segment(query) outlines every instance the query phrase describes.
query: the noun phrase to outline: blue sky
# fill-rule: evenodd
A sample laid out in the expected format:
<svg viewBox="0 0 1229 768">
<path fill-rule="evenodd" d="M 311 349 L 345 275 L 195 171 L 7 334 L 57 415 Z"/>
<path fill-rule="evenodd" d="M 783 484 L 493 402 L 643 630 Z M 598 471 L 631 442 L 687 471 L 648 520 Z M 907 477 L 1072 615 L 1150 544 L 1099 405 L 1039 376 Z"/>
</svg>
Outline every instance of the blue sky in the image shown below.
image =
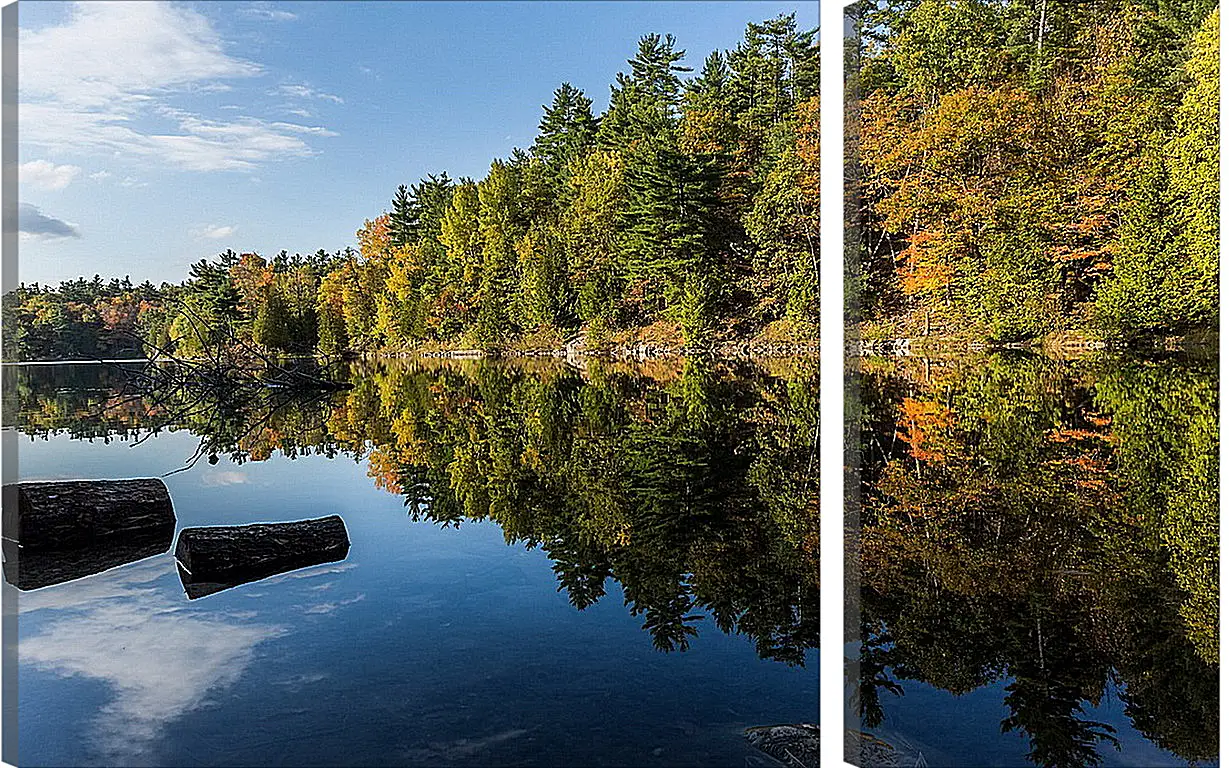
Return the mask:
<svg viewBox="0 0 1229 768">
<path fill-rule="evenodd" d="M 434 172 L 483 177 L 491 160 L 532 143 L 542 106 L 565 79 L 586 92 L 600 113 L 608 101 L 609 87 L 646 32 L 673 33 L 687 53 L 687 64 L 698 68 L 709 51 L 736 47 L 747 23 L 794 11 L 805 29 L 818 26 L 818 2 L 360 2 L 55 3 L 21 0 L 19 45 L 21 201 L 20 280 L 46 283 L 96 274 L 179 282 L 192 262 L 227 249 L 261 252 L 335 250 L 352 243 L 362 221 L 385 210 L 397 186 Z"/>
</svg>

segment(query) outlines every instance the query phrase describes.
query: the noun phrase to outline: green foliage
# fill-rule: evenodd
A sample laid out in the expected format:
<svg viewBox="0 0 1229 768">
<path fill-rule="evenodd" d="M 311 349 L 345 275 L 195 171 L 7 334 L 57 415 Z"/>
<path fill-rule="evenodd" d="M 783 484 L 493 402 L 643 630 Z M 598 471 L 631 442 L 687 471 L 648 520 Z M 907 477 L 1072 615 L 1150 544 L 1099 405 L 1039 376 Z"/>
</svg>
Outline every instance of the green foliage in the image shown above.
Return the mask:
<svg viewBox="0 0 1229 768">
<path fill-rule="evenodd" d="M 388 211 L 369 219 L 358 231 L 359 250 L 304 256 L 225 253 L 192 265 L 190 279 L 171 290 L 191 311 L 146 309 L 149 338 L 173 353 L 208 354 L 211 348 L 251 342 L 283 352 L 365 353 L 435 344 L 497 349 L 586 335 L 594 343 L 637 337 L 679 339 L 696 346 L 754 336 L 772 323 L 778 329 L 808 326 L 818 314 L 818 32 L 799 30 L 792 14 L 749 25 L 736 50 L 712 53 L 695 79 L 673 34 L 646 34 L 614 83 L 609 109 L 595 118 L 590 98 L 569 83 L 561 84 L 544 110 L 532 147 L 493 161 L 486 176 L 478 181 L 433 173 L 396 189 Z M 59 356 L 103 350 L 89 304 L 102 281 L 65 283 L 60 302 L 23 295 L 7 312 L 9 354 Z M 207 321 L 194 331 L 192 313 Z"/>
<path fill-rule="evenodd" d="M 565 82 L 555 91 L 552 105 L 543 108 L 545 113 L 539 124 L 539 132 L 533 147 L 533 153 L 545 162 L 550 176 L 557 185 L 565 181 L 569 167 L 584 156 L 593 146 L 597 129 L 597 122 L 592 113 L 592 102 L 579 90 Z"/>
<path fill-rule="evenodd" d="M 672 35 L 645 34 L 625 73 L 618 73 L 607 112 L 595 119 L 591 100 L 569 83 L 562 83 L 545 109 L 532 148 L 493 162 L 485 179 L 452 184 L 445 174 L 397 190 L 382 233 L 367 237 L 363 265 L 338 265 L 330 291 L 343 293 L 339 305 L 346 320 L 345 341 L 321 314 L 321 348 L 369 349 L 434 342 L 498 349 L 528 338 L 558 338 L 584 329 L 592 341 L 628 329 L 660 324 L 692 345 L 754 331 L 781 317 L 817 317 L 818 115 L 809 131 L 794 130 L 800 106 L 818 94 L 818 52 L 814 31 L 799 31 L 791 15 L 748 26 L 748 37 L 736 52 L 711 54 L 698 78 L 684 83 L 683 52 Z M 758 205 L 761 226 L 756 239 L 749 240 L 742 221 Z M 756 306 L 763 299 L 780 308 L 770 312 Z M 763 180 L 779 165 L 768 190 Z"/>
<path fill-rule="evenodd" d="M 290 325 L 291 316 L 279 291 L 273 290 L 258 311 L 253 326 L 253 340 L 262 345 L 274 349 L 285 350 L 290 347 L 292 340 Z"/>
<path fill-rule="evenodd" d="M 1127 342 L 1215 327 L 1218 297 L 1218 12 L 1211 1 L 1148 3 L 1132 0 L 1069 4 L 1051 0 L 859 2 L 846 11 L 857 36 L 847 47 L 851 94 L 860 99 L 850 169 L 850 216 L 859 240 L 851 273 L 863 322 L 889 325 L 900 335 L 963 334 L 1003 341 L 1028 341 L 1057 331 L 1080 330 Z"/>
<path fill-rule="evenodd" d="M 750 367 L 720 368 L 699 364 L 649 377 L 637 371 L 596 365 L 584 375 L 560 365 L 531 370 L 491 363 L 425 367 L 399 360 L 348 369 L 353 388 L 331 399 L 278 400 L 273 398 L 189 409 L 177 423 L 158 420 L 193 401 L 188 393 L 174 393 L 154 412 L 147 401 L 120 412 L 99 407 L 123 387 L 124 375 L 104 368 L 102 381 L 65 380 L 72 370 L 6 370 L 5 392 L 16 427 L 31 435 L 66 429 L 78 435 L 138 434 L 161 425 L 192 429 L 209 452 L 240 462 L 312 453 L 363 458 L 376 486 L 403 497 L 410 517 L 449 526 L 489 520 L 501 527 L 508 544 L 543 549 L 552 562 L 560 589 L 578 610 L 604 599 L 610 578 L 620 581 L 627 610 L 643 622 L 646 643 L 667 652 L 687 650 L 706 612 L 723 632 L 743 634 L 761 657 L 799 666 L 813 659 L 819 636 L 818 468 L 809 460 L 818 443 L 817 368 L 804 366 L 776 377 Z"/>
</svg>

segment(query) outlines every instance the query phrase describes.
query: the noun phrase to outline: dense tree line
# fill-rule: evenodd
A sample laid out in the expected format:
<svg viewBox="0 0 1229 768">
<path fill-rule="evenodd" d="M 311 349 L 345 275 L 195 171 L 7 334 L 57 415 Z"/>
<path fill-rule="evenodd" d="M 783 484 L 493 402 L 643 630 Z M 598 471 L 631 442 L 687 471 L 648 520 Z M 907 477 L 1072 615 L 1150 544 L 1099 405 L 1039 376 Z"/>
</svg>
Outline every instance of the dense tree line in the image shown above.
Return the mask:
<svg viewBox="0 0 1229 768">
<path fill-rule="evenodd" d="M 5 296 L 3 302 L 4 358 L 10 360 L 119 358 L 139 357 L 143 355 L 141 329 L 148 324 L 161 305 L 167 286 L 157 287 L 147 281 L 135 287 L 128 277 L 106 281 L 96 274 L 91 281 L 84 278 L 63 282 L 57 287 L 24 284 Z"/>
<path fill-rule="evenodd" d="M 192 266 L 190 278 L 179 286 L 165 285 L 134 310 L 125 330 L 139 332 L 155 352 L 198 358 L 216 344 L 254 343 L 268 350 L 290 353 L 372 351 L 430 344 L 494 349 L 515 346 L 556 348 L 580 332 L 592 347 L 647 340 L 692 345 L 764 334 L 773 339 L 815 340 L 818 332 L 819 116 L 817 35 L 786 15 L 750 25 L 736 49 L 710 54 L 700 72 L 691 77 L 673 35 L 645 35 L 626 72 L 618 73 L 606 112 L 595 116 L 591 99 L 567 82 L 560 86 L 545 109 L 534 144 L 493 162 L 484 179 L 452 179 L 445 171 L 397 188 L 389 211 L 366 221 L 357 234 L 359 250 L 269 259 L 230 251 Z M 8 298 L 10 327 L 23 329 L 5 348 L 9 360 L 93 356 L 110 347 L 83 340 L 95 321 L 62 292 L 24 289 Z"/>
<path fill-rule="evenodd" d="M 1114 729 L 1089 713 L 1113 681 L 1135 727 L 1149 739 L 1193 764 L 1218 755 L 1218 504 L 1217 375 L 1214 361 L 1150 361 L 1093 357 L 1069 363 L 1030 357 L 994 357 L 960 362 L 864 362 L 849 439 L 858 450 L 854 479 L 860 578 L 858 589 L 859 624 L 858 709 L 867 728 L 883 723 L 885 699 L 905 694 L 897 680 L 919 680 L 957 695 L 1006 680 L 1002 729 L 1027 735 L 1029 761 L 1046 767 L 1100 765 L 1099 751 L 1118 743 Z"/>
<path fill-rule="evenodd" d="M 857 230 L 850 277 L 864 332 L 870 335 L 970 335 L 1004 341 L 1030 340 L 1061 331 L 1080 331 L 1125 340 L 1214 329 L 1218 318 L 1219 11 L 1215 0 L 1099 0 L 1075 3 L 1052 0 L 862 0 L 847 11 L 853 31 L 846 48 L 851 103 L 848 219 Z"/>
<path fill-rule="evenodd" d="M 309 354 L 317 350 L 317 297 L 323 278 L 335 267 L 353 257 L 350 249 L 330 254 L 322 251 L 306 256 L 281 252 L 269 261 L 255 253 L 224 252 L 212 260 L 203 259 L 190 266 L 188 279 L 177 285 L 164 282 L 158 287 L 147 281 L 134 286 L 128 277 L 103 281 L 101 277 L 65 281 L 55 287 L 24 283 L 3 297 L 4 359 L 13 361 L 28 360 L 124 358 L 170 355 L 201 358 L 222 346 L 252 343 L 275 352 Z"/>
<path fill-rule="evenodd" d="M 748 26 L 744 40 L 735 50 L 710 54 L 701 72 L 687 81 L 674 36 L 645 35 L 626 72 L 618 74 L 606 113 L 594 116 L 591 99 L 566 82 L 546 107 L 533 146 L 492 163 L 486 178 L 452 180 L 445 172 L 398 189 L 389 212 L 367 222 L 359 234 L 361 252 L 327 277 L 320 292 L 321 346 L 326 350 L 414 345 L 425 340 L 497 348 L 521 339 L 554 344 L 582 329 L 591 343 L 605 343 L 621 331 L 656 326 L 665 337 L 695 343 L 736 335 L 749 336 L 776 322 L 811 338 L 818 311 L 818 48 L 814 32 L 800 31 L 792 14 Z"/>
</svg>

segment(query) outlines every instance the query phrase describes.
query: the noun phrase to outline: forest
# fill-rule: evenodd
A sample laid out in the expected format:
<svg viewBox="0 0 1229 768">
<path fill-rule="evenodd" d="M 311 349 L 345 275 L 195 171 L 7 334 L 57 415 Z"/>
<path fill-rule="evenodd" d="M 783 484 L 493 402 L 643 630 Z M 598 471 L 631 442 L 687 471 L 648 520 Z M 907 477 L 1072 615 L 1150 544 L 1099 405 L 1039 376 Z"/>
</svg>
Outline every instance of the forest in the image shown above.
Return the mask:
<svg viewBox="0 0 1229 768">
<path fill-rule="evenodd" d="M 847 302 L 864 338 L 924 337 L 1010 342 L 1083 337 L 1130 344 L 1172 336 L 1198 337 L 1216 329 L 1218 321 L 1219 195 L 1219 12 L 1216 0 L 863 0 L 847 9 L 847 227 Z"/>
<path fill-rule="evenodd" d="M 590 350 L 648 342 L 678 348 L 754 339 L 812 342 L 818 338 L 819 222 L 819 55 L 817 30 L 800 30 L 793 14 L 747 25 L 744 38 L 733 50 L 711 52 L 698 73 L 682 64 L 685 53 L 672 35 L 647 34 L 610 89 L 609 107 L 598 115 L 586 94 L 565 81 L 545 107 L 533 145 L 493 161 L 484 179 L 452 178 L 443 170 L 397 188 L 386 211 L 373 214 L 357 232 L 357 250 L 275 257 L 230 251 L 195 264 L 183 284 L 133 287 L 125 281 L 79 280 L 52 286 L 24 285 L 4 298 L 5 359 L 20 360 L 127 355 L 149 342 L 156 354 L 198 357 L 214 346 L 244 342 L 287 354 L 404 351 L 427 347 L 489 350 L 557 349 L 578 336 Z"/>
</svg>

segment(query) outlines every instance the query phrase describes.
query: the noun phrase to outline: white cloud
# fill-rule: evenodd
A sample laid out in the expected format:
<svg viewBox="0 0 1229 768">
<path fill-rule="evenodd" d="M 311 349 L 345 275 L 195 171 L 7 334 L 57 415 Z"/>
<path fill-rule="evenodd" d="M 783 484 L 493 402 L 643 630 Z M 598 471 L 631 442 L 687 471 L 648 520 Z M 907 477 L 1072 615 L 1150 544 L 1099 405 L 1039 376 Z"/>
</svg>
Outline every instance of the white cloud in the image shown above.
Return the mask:
<svg viewBox="0 0 1229 768">
<path fill-rule="evenodd" d="M 209 487 L 229 486 L 249 483 L 250 479 L 245 473 L 238 471 L 223 470 L 215 471 L 200 475 L 202 485 Z M 234 233 L 237 227 L 229 226 L 227 227 L 204 228 L 201 236 L 215 238 L 224 237 Z"/>
<path fill-rule="evenodd" d="M 62 220 L 44 213 L 36 206 L 26 203 L 20 203 L 18 207 L 18 227 L 20 235 L 27 238 L 48 239 L 73 238 L 80 238 L 80 233 L 77 225 Z"/>
<path fill-rule="evenodd" d="M 198 237 L 210 239 L 221 239 L 231 236 L 237 231 L 237 227 L 232 225 L 208 225 L 197 230 Z M 217 473 L 206 476 L 216 482 L 205 482 L 205 484 L 232 484 L 236 482 L 246 482 L 246 476 L 239 473 Z M 233 477 L 222 477 L 222 475 L 233 475 L 242 478 L 237 480 Z"/>
<path fill-rule="evenodd" d="M 273 95 L 280 95 L 308 99 L 315 99 L 331 101 L 338 104 L 343 104 L 344 100 L 340 97 L 335 95 L 317 90 L 305 84 L 283 84 L 270 93 Z"/>
<path fill-rule="evenodd" d="M 365 599 L 365 593 L 359 593 L 355 597 L 334 602 L 326 602 L 310 606 L 304 610 L 304 614 L 322 614 L 326 615 L 334 613 L 343 606 L 350 605 L 361 601 Z"/>
<path fill-rule="evenodd" d="M 257 2 L 239 9 L 238 13 L 246 16 L 269 21 L 291 21 L 298 18 L 297 14 L 281 9 L 275 8 L 272 3 L 266 2 Z"/>
<path fill-rule="evenodd" d="M 339 135 L 337 133 L 320 126 L 306 126 L 292 123 L 280 122 L 272 122 L 272 126 L 281 130 L 299 133 L 330 137 Z"/>
<path fill-rule="evenodd" d="M 36 160 L 19 165 L 19 176 L 21 184 L 28 185 L 40 190 L 47 191 L 59 190 L 67 187 L 82 169 L 74 165 L 57 165 L 47 160 Z"/>
<path fill-rule="evenodd" d="M 100 170 L 100 171 L 89 174 L 89 179 L 101 181 L 109 178 L 112 174 L 105 170 Z"/>
<path fill-rule="evenodd" d="M 69 23 L 60 26 L 26 32 L 20 37 L 23 93 L 75 108 L 114 108 L 117 104 L 130 107 L 169 89 L 198 86 L 215 79 L 253 76 L 263 71 L 257 64 L 229 56 L 207 19 L 194 11 L 164 2 L 123 2 L 89 3 L 75 3 Z"/>
<path fill-rule="evenodd" d="M 52 150 L 120 156 L 191 171 L 249 170 L 264 162 L 314 154 L 301 133 L 254 118 L 220 121 L 170 107 L 168 101 L 180 94 L 225 91 L 231 87 L 220 80 L 249 78 L 264 73 L 260 64 L 232 56 L 206 18 L 190 8 L 163 2 L 111 2 L 74 4 L 69 21 L 59 26 L 21 32 L 23 143 Z M 150 127 L 159 120 L 171 123 L 162 129 Z"/>
</svg>

